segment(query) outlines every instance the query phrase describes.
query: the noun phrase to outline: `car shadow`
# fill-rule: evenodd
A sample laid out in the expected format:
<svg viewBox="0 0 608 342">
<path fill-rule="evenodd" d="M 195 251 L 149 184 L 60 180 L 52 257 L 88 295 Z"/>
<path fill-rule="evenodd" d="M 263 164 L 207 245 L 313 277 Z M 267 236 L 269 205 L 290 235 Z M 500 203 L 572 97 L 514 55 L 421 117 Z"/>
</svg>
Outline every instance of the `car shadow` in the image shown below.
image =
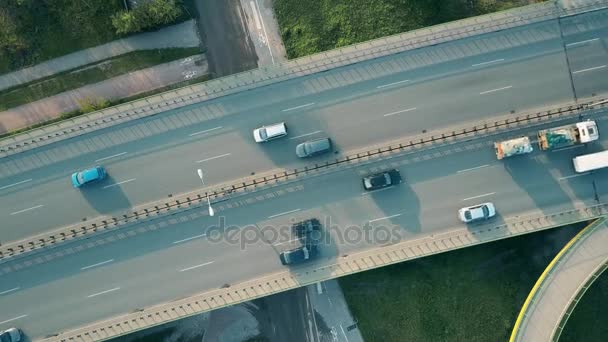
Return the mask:
<svg viewBox="0 0 608 342">
<path fill-rule="evenodd" d="M 107 214 L 120 211 L 124 211 L 132 207 L 131 203 L 119 184 L 118 186 L 117 181 L 109 174 L 103 181 L 95 183 L 88 184 L 79 189 L 83 197 L 91 207 L 99 214 Z"/>
</svg>

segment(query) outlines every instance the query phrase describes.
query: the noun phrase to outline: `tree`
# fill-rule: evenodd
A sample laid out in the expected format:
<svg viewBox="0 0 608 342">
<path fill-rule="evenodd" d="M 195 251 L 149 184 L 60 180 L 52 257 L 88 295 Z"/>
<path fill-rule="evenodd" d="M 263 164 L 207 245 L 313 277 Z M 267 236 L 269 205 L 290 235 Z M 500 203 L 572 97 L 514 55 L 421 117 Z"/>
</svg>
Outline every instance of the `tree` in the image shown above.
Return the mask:
<svg viewBox="0 0 608 342">
<path fill-rule="evenodd" d="M 137 14 L 133 11 L 126 11 L 124 10 L 112 16 L 111 20 L 117 34 L 125 34 L 138 32 L 142 31 L 142 26 L 140 21 L 137 17 Z"/>
<path fill-rule="evenodd" d="M 9 14 L 5 9 L 0 8 L 0 51 L 3 51 L 11 53 L 15 53 L 27 47 L 22 37 L 18 34 L 16 26 Z"/>
<path fill-rule="evenodd" d="M 181 3 L 175 0 L 151 0 L 143 3 L 130 11 L 122 11 L 112 16 L 112 24 L 118 34 L 125 34 L 139 32 L 144 30 L 148 30 L 169 24 L 173 22 L 182 15 L 182 10 Z"/>
</svg>

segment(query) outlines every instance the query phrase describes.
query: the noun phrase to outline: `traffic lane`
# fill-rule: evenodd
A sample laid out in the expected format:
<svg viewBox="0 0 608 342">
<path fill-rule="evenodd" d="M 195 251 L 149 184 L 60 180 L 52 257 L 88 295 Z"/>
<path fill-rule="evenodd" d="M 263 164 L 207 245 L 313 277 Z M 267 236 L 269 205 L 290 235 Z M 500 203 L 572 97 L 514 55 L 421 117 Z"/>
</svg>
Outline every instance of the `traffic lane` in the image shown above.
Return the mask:
<svg viewBox="0 0 608 342">
<path fill-rule="evenodd" d="M 146 153 L 151 155 L 153 151 L 157 152 L 150 159 L 155 168 L 140 162 L 139 166 L 135 160 L 131 163 L 131 159 L 125 159 L 125 163 L 134 164 L 126 168 L 132 172 L 137 169 L 146 170 L 144 174 L 148 178 L 152 180 L 152 186 L 138 187 L 133 192 L 126 188 L 126 194 L 121 197 L 122 201 L 115 201 L 112 206 L 103 205 L 106 201 L 102 198 L 97 200 L 93 197 L 90 197 L 92 203 L 80 202 L 81 206 L 71 206 L 69 202 L 65 203 L 67 207 L 75 207 L 76 218 L 69 215 L 62 215 L 62 221 L 43 223 L 41 227 L 39 219 L 31 222 L 26 222 L 27 226 L 40 227 L 35 229 L 42 231 L 49 227 L 54 227 L 60 225 L 67 225 L 84 216 L 85 217 L 92 215 L 91 211 L 83 207 L 89 207 L 89 209 L 97 209 L 97 213 L 106 214 L 119 209 L 126 209 L 130 207 L 128 204 L 136 205 L 166 196 L 168 194 L 181 193 L 192 189 L 192 182 L 182 182 L 175 186 L 175 184 L 170 182 L 157 182 L 155 178 L 171 178 L 189 180 L 188 175 L 176 175 L 172 177 L 174 173 L 185 172 L 189 172 L 188 167 L 179 165 L 184 160 L 171 160 L 178 156 L 186 156 L 194 154 L 200 150 L 204 149 L 207 151 L 223 151 L 228 145 L 233 146 L 237 150 L 245 149 L 251 143 L 244 140 L 242 145 L 236 143 L 242 140 L 231 135 L 227 137 L 226 142 L 214 143 L 214 141 L 209 142 L 208 146 L 199 148 L 194 143 L 183 148 L 166 149 L 167 147 L 162 148 L 159 146 L 165 146 L 157 137 L 149 139 L 147 143 L 151 148 Z M 399 124 L 389 125 L 382 123 L 378 125 L 369 125 L 363 120 L 358 126 L 355 134 L 351 134 L 355 127 L 346 127 L 346 129 L 340 129 L 340 123 L 345 122 L 350 113 L 357 112 L 350 110 L 346 112 L 342 112 L 344 117 L 334 114 L 341 112 L 332 107 L 330 111 L 335 119 L 337 117 L 335 126 L 345 134 L 335 133 L 339 137 L 333 141 L 339 140 L 340 135 L 347 137 L 356 137 L 356 139 L 352 139 L 342 142 L 338 145 L 338 149 L 347 149 L 351 146 L 363 146 L 385 140 L 390 140 L 395 137 L 402 136 L 404 133 Z M 295 167 L 303 165 L 302 161 L 297 161 L 292 164 L 288 162 L 293 159 L 293 152 L 283 149 L 278 152 L 276 148 L 271 152 L 272 148 L 268 148 L 264 151 L 267 155 L 272 156 L 272 161 L 270 162 L 263 158 L 255 158 L 255 155 L 244 163 L 250 169 L 254 169 L 248 174 L 258 172 L 276 164 L 282 164 L 287 167 Z M 332 130 L 331 123 L 325 125 L 326 130 L 320 129 L 313 130 L 321 127 L 308 124 L 311 129 L 304 129 L 305 133 L 299 134 L 294 137 L 300 137 L 314 134 L 318 134 L 319 136 L 330 135 Z M 427 118 L 435 114 L 439 117 L 443 117 L 446 110 L 442 105 L 450 106 L 458 112 L 458 108 L 453 107 L 452 98 L 448 98 L 446 103 L 441 103 L 437 110 L 432 109 L 424 111 L 426 115 L 421 117 Z M 451 89 L 459 89 L 455 84 L 475 84 L 475 82 L 468 81 L 458 78 L 455 82 L 451 82 L 446 89 L 439 88 L 435 91 L 442 93 L 447 92 Z M 196 161 L 209 164 L 216 159 L 226 157 L 232 155 L 231 151 L 225 153 L 210 155 Z M 189 134 L 189 136 L 199 134 L 203 137 L 208 133 L 218 128 L 223 128 L 221 121 L 213 125 L 214 127 L 201 130 L 196 126 L 197 131 Z M 403 90 L 390 92 L 393 94 L 392 98 L 382 98 L 383 103 L 392 103 L 399 102 Z M 422 127 L 427 127 L 435 121 L 430 123 L 426 122 L 420 122 L 420 128 L 415 124 L 403 125 L 407 128 L 411 127 L 415 130 L 422 130 Z M 20 203 L 25 202 L 34 196 L 26 193 L 23 197 L 19 196 L 14 198 L 14 202 Z M 307 125 L 307 119 L 301 114 L 294 118 L 298 121 L 296 126 L 300 126 Z M 210 170 L 209 174 L 218 174 L 227 175 L 226 179 L 236 178 L 235 173 L 225 172 L 212 172 L 215 170 Z M 10 238 L 15 239 L 24 237 L 33 233 L 29 231 L 15 231 L 17 235 Z M 420 92 L 416 92 L 415 87 L 412 93 L 413 98 L 420 98 L 423 93 L 429 93 L 430 89 L 424 89 Z M 46 190 L 47 193 L 55 193 L 60 195 L 65 191 L 65 187 Z M 243 134 L 243 139 L 250 140 L 252 127 L 258 127 L 251 125 Z M 478 108 L 464 108 L 459 112 L 470 113 L 479 113 Z M 224 169 L 235 170 L 242 170 L 243 166 L 227 167 L 220 164 L 215 164 Z M 540 70 L 540 68 L 536 67 L 531 70 L 525 70 L 521 72 L 529 75 L 534 70 Z M 555 64 L 548 62 L 544 62 L 539 65 L 547 65 L 553 68 Z M 158 167 L 157 160 L 166 160 L 167 162 Z M 118 156 L 125 155 L 128 153 L 124 151 L 110 156 Z M 512 95 L 506 97 L 504 103 L 510 103 Z M 225 139 L 213 135 L 210 139 L 216 138 L 217 142 Z M 389 133 L 383 132 L 387 126 L 393 128 Z M 411 121 L 411 115 L 401 117 L 405 120 Z M 494 99 L 489 101 L 495 105 L 498 101 L 494 95 Z M 98 158 L 97 160 L 102 160 L 109 158 L 107 152 L 105 157 Z M 126 181 L 133 181 L 136 177 L 127 177 Z M 143 184 L 148 184 L 144 180 L 140 179 L 138 183 Z M 374 108 L 382 103 L 371 103 Z M 154 174 L 154 170 L 161 170 L 159 175 Z M 462 98 L 467 98 L 470 94 L 464 93 Z M 359 113 L 367 114 L 367 111 L 359 111 Z M 160 150 L 163 149 L 168 152 L 163 154 Z M 369 115 L 363 115 L 363 117 L 374 117 Z M 394 114 L 394 111 L 383 115 Z M 293 151 L 295 144 L 290 146 Z M 481 76 L 479 75 L 473 75 L 473 78 Z M 466 100 L 462 103 L 471 103 Z M 322 118 L 315 123 L 319 124 Z M 234 159 L 237 160 L 244 160 L 244 158 Z M 406 112 L 413 108 L 405 109 Z M 377 127 L 375 132 L 372 127 Z M 214 149 L 215 145 L 221 145 Z M 317 159 L 322 162 L 324 159 Z M 554 75 L 557 73 L 550 73 L 549 74 Z M 351 120 L 353 115 L 349 115 Z M 354 120 L 356 122 L 362 121 L 360 120 Z M 262 148 L 258 146 L 258 151 Z M 177 166 L 169 170 L 172 166 Z M 90 208 L 96 206 L 100 208 Z M 438 123 L 442 120 L 436 120 Z M 267 117 L 272 115 L 266 114 Z M 556 89 L 554 87 L 549 89 Z M 404 111 L 402 109 L 397 111 Z M 277 118 L 275 121 L 281 118 Z"/>
</svg>

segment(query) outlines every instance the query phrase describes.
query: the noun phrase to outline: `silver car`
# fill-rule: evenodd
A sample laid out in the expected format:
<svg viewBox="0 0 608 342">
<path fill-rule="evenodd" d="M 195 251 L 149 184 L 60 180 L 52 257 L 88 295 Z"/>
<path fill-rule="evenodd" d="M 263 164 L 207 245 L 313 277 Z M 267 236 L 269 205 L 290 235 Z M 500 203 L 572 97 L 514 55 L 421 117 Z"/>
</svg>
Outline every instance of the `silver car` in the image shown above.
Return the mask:
<svg viewBox="0 0 608 342">
<path fill-rule="evenodd" d="M 258 128 L 253 131 L 253 137 L 256 142 L 266 142 L 275 139 L 283 137 L 287 135 L 287 129 L 285 123 L 277 123 L 271 125 Z"/>
<path fill-rule="evenodd" d="M 458 211 L 458 215 L 460 220 L 465 223 L 469 223 L 473 222 L 486 220 L 496 215 L 496 211 L 495 207 L 493 203 L 488 202 L 468 207 L 462 208 Z"/>
<path fill-rule="evenodd" d="M 322 138 L 318 139 L 307 141 L 296 146 L 296 155 L 301 158 L 310 157 L 330 152 L 332 148 L 332 144 L 330 138 Z"/>
</svg>

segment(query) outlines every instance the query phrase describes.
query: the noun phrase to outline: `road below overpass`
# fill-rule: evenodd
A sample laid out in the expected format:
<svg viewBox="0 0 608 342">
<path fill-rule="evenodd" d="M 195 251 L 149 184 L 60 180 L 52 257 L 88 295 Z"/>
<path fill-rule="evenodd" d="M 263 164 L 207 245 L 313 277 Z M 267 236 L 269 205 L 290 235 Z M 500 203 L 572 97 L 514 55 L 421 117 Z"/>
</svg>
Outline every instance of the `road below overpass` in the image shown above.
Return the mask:
<svg viewBox="0 0 608 342">
<path fill-rule="evenodd" d="M 309 138 L 328 136 L 334 140 L 338 157 L 353 150 L 430 130 L 445 129 L 470 122 L 488 121 L 511 111 L 519 112 L 551 104 L 562 103 L 608 91 L 607 49 L 608 11 L 604 10 L 474 37 L 382 58 L 233 95 L 103 130 L 2 159 L 0 163 L 0 242 L 5 243 L 105 215 L 116 215 L 138 205 L 200 188 L 195 169 L 204 169 L 206 184 L 211 185 L 273 170 L 300 168 L 312 162 L 296 159 L 294 147 Z M 81 190 L 72 189 L 69 180 L 70 173 L 98 164 L 106 165 L 110 176 L 106 181 Z M 251 132 L 255 127 L 285 120 L 290 131 L 287 139 L 266 144 L 254 144 Z M 319 162 L 333 159 L 331 155 L 313 160 Z"/>
<path fill-rule="evenodd" d="M 154 304 L 176 300 L 203 291 L 220 288 L 286 270 L 279 262 L 278 254 L 293 244 L 294 238 L 289 225 L 296 221 L 317 216 L 323 222 L 325 238 L 318 261 L 291 269 L 295 272 L 315 269 L 332 264 L 345 255 L 403 241 L 410 241 L 462 229 L 479 230 L 527 215 L 552 213 L 606 202 L 608 194 L 608 170 L 585 174 L 574 174 L 571 162 L 573 156 L 602 149 L 608 145 L 608 134 L 594 144 L 550 152 L 536 151 L 529 155 L 497 161 L 492 146 L 494 140 L 512 136 L 531 135 L 544 125 L 407 154 L 304 179 L 213 205 L 217 216 L 209 217 L 205 206 L 76 242 L 59 246 L 54 249 L 5 263 L 1 269 L 0 307 L 11 308 L 0 313 L 0 328 L 18 324 L 32 338 L 41 337 L 95 321 L 147 307 Z M 499 217 L 484 225 L 465 226 L 455 217 L 458 208 L 487 201 L 495 202 Z M 374 192 L 364 192 L 361 185 L 361 176 L 389 168 L 398 168 L 406 182 L 396 187 Z M 607 125 L 608 112 L 593 116 L 600 128 Z"/>
</svg>

